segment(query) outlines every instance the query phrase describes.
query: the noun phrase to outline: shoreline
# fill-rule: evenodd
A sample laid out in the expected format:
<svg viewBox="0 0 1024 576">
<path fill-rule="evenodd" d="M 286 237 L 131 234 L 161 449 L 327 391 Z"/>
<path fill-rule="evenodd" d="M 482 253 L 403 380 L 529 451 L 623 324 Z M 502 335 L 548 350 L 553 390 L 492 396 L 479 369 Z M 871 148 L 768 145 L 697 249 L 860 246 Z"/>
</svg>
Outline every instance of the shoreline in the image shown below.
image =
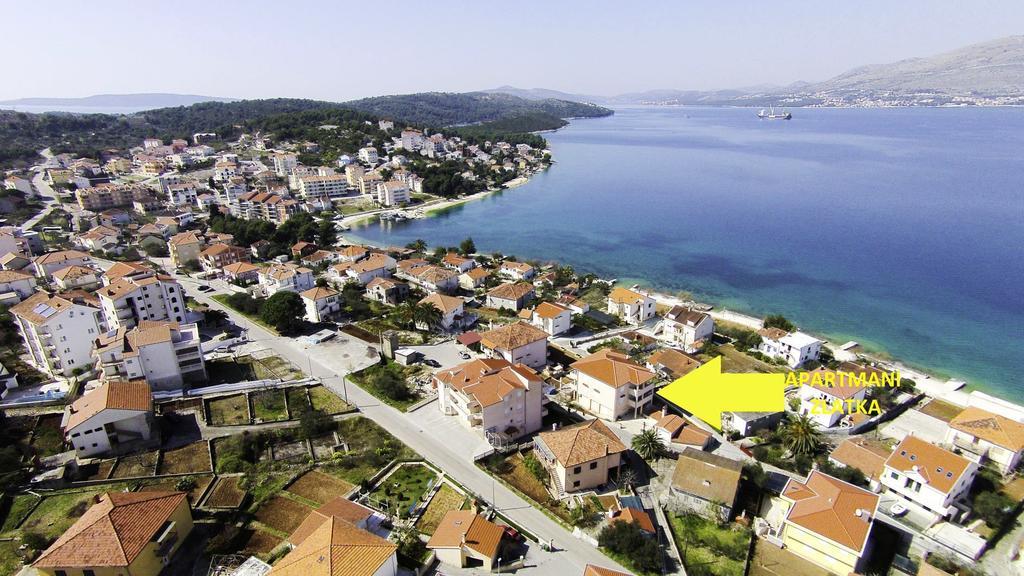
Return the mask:
<svg viewBox="0 0 1024 576">
<path fill-rule="evenodd" d="M 969 392 L 976 391 L 1007 401 L 998 391 L 970 385 L 960 379 L 943 377 L 936 369 L 923 366 L 913 366 L 897 358 L 883 358 L 878 354 L 888 354 L 884 351 L 872 351 L 862 347 L 861 351 L 852 353 L 884 367 L 890 371 L 899 371 L 901 376 L 914 380 L 919 391 L 930 398 L 942 400 L 960 406 L 967 407 Z M 712 309 L 706 312 L 716 320 L 738 324 L 751 329 L 758 330 L 763 326 L 763 319 L 747 313 L 726 309 L 710 301 Z M 685 304 L 683 299 L 659 291 L 655 288 L 641 283 L 637 289 L 652 297 L 658 304 L 669 306 Z M 451 206 L 457 205 L 484 197 L 495 191 L 485 191 L 461 199 L 441 203 L 445 206 L 426 212 L 428 218 L 435 212 Z M 385 249 L 389 246 L 362 238 L 356 234 L 342 233 L 341 237 L 351 242 Z M 822 340 L 836 351 L 843 343 L 834 342 L 829 336 L 808 330 L 800 330 Z M 562 263 L 551 261 L 557 265 Z"/>
</svg>

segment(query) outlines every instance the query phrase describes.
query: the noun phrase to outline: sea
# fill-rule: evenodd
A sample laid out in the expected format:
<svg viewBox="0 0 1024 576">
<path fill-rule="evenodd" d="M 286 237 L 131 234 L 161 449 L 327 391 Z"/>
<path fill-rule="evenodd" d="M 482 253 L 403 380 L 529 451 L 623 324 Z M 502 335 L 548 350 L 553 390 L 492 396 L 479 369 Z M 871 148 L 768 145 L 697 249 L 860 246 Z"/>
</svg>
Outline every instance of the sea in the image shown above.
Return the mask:
<svg viewBox="0 0 1024 576">
<path fill-rule="evenodd" d="M 793 120 L 759 120 L 755 110 L 735 107 L 618 107 L 612 117 L 578 120 L 546 136 L 556 164 L 522 186 L 459 205 L 430 218 L 397 223 L 370 221 L 349 233 L 351 238 L 399 246 L 420 238 L 432 245 L 454 245 L 471 236 L 479 250 L 566 264 L 629 284 L 639 283 L 668 293 L 685 292 L 717 306 L 756 315 L 781 313 L 805 330 L 840 344 L 852 340 L 911 365 L 1013 399 L 1024 391 L 1024 108 L 793 109 Z"/>
</svg>

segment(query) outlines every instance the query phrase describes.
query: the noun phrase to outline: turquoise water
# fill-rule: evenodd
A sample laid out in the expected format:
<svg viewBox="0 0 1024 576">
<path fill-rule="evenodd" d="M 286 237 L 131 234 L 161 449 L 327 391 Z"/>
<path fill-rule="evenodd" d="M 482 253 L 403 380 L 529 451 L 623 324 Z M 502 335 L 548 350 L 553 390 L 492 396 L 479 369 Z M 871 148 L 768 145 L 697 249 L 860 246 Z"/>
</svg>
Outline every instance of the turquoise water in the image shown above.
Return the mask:
<svg viewBox="0 0 1024 576">
<path fill-rule="evenodd" d="M 854 339 L 906 361 L 1012 396 L 1024 391 L 1024 301 L 1019 294 L 1024 280 L 1024 109 L 796 109 L 793 121 L 759 121 L 750 109 L 637 107 L 618 109 L 613 117 L 577 121 L 548 137 L 557 164 L 526 185 L 450 209 L 437 217 L 397 224 L 374 222 L 353 231 L 353 236 L 382 243 L 404 244 L 420 237 L 432 245 L 453 245 L 470 235 L 481 250 L 570 263 L 579 269 L 628 282 L 639 281 L 666 291 L 689 291 L 699 298 L 748 313 L 784 313 L 804 329 L 842 341 Z"/>
</svg>

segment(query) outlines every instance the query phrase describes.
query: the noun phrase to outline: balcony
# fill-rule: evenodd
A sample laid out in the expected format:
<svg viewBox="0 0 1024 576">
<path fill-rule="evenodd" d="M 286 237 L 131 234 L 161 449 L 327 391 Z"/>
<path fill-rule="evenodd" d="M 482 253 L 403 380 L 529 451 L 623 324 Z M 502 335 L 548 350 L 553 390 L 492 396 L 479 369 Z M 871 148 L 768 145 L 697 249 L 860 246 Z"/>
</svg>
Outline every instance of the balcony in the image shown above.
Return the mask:
<svg viewBox="0 0 1024 576">
<path fill-rule="evenodd" d="M 988 452 L 988 448 L 979 443 L 975 444 L 961 437 L 957 436 L 952 443 L 953 447 L 964 451 L 981 458 L 986 457 Z"/>
</svg>

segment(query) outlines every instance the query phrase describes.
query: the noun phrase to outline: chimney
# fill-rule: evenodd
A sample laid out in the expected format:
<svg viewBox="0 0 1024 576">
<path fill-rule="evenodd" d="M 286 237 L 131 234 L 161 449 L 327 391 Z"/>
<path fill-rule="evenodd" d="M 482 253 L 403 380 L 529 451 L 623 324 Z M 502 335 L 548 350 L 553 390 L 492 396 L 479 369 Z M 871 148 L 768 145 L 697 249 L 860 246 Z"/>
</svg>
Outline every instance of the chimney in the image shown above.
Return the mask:
<svg viewBox="0 0 1024 576">
<path fill-rule="evenodd" d="M 552 431 L 557 431 L 558 429 L 558 424 L 557 422 L 553 422 L 552 425 Z"/>
<path fill-rule="evenodd" d="M 667 410 L 667 406 L 666 406 L 662 408 L 661 413 L 661 417 L 663 418 L 667 416 L 668 414 Z"/>
</svg>

